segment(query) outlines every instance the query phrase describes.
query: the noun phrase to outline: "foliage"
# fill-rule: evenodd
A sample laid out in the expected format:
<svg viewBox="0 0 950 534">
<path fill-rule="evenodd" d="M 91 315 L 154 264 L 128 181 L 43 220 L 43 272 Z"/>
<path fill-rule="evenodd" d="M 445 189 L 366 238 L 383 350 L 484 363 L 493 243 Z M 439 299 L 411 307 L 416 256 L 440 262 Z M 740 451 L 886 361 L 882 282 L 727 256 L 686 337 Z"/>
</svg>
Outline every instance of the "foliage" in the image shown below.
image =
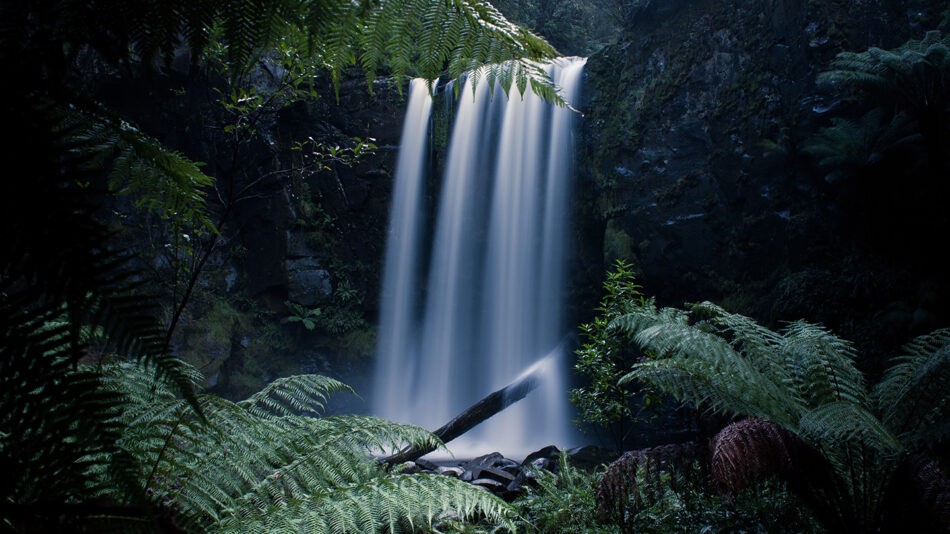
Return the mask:
<svg viewBox="0 0 950 534">
<path fill-rule="evenodd" d="M 36 95 L 32 99 L 0 98 L 4 115 L 18 124 L 18 134 L 0 148 L 9 176 L 0 183 L 1 216 L 5 230 L 0 238 L 0 423 L 0 466 L 8 476 L 0 486 L 3 522 L 14 522 L 33 513 L 70 515 L 67 503 L 81 501 L 89 493 L 90 469 L 111 470 L 120 485 L 128 479 L 127 458 L 115 448 L 120 429 L 114 418 L 121 408 L 121 398 L 101 388 L 98 375 L 88 370 L 75 371 L 78 363 L 98 351 L 119 351 L 146 367 L 151 382 L 160 381 L 181 396 L 181 401 L 199 420 L 203 417 L 192 387 L 179 361 L 166 354 L 162 325 L 156 318 L 157 300 L 140 292 L 141 274 L 133 268 L 130 256 L 109 248 L 110 232 L 92 216 L 103 192 L 88 186 L 90 156 L 76 148 L 74 122 L 61 108 Z"/>
<path fill-rule="evenodd" d="M 537 487 L 530 487 L 515 503 L 524 519 L 522 526 L 526 532 L 554 533 L 685 532 L 820 532 L 819 528 L 781 484 L 764 483 L 739 493 L 729 503 L 707 489 L 707 485 L 692 464 L 673 469 L 645 462 L 635 469 L 623 517 L 599 518 L 595 501 L 596 486 L 601 473 L 580 471 L 562 458 L 556 472 L 537 471 Z"/>
<path fill-rule="evenodd" d="M 168 323 L 168 342 L 194 289 L 200 273 L 218 242 L 218 234 L 234 203 L 268 175 L 248 178 L 238 157 L 239 146 L 253 136 L 263 116 L 285 103 L 316 94 L 312 85 L 317 72 L 329 70 L 336 82 L 342 69 L 359 64 L 371 81 L 378 68 L 388 65 L 399 80 L 412 73 L 435 79 L 447 69 L 454 76 L 491 62 L 488 76 L 514 82 L 522 93 L 529 82 L 535 92 L 558 101 L 555 88 L 538 61 L 552 57 L 555 51 L 541 38 L 508 22 L 488 2 L 464 0 L 449 2 L 423 0 L 350 3 L 334 0 L 295 2 L 280 0 L 219 2 L 170 0 L 158 2 L 136 0 L 117 7 L 107 2 L 44 1 L 0 6 L 0 53 L 12 77 L 26 80 L 13 101 L 42 94 L 57 106 L 78 113 L 86 124 L 78 133 L 100 159 L 114 159 L 113 186 L 118 190 L 142 196 L 141 204 L 157 214 L 165 228 L 158 249 L 172 266 L 172 309 Z M 216 177 L 225 183 L 214 190 L 221 203 L 219 220 L 211 225 L 204 203 L 212 179 L 198 171 L 197 165 L 145 135 L 97 103 L 89 103 L 82 91 L 83 62 L 97 65 L 150 75 L 162 60 L 167 68 L 182 54 L 190 54 L 194 68 L 219 65 L 230 81 L 221 102 L 234 121 L 221 129 L 234 143 L 230 165 Z M 249 78 L 265 74 L 276 80 L 274 88 L 264 91 Z M 371 144 L 360 141 L 354 151 L 364 152 Z M 335 147 L 329 147 L 329 158 L 338 157 Z M 198 244 L 202 233 L 210 234 L 206 242 Z"/>
<path fill-rule="evenodd" d="M 208 422 L 203 421 L 169 389 L 155 385 L 148 374 L 135 365 L 116 363 L 102 366 L 104 387 L 126 399 L 119 420 L 123 429 L 118 447 L 137 462 L 137 483 L 152 502 L 165 507 L 179 525 L 189 530 L 235 532 L 268 532 L 282 528 L 297 531 L 335 532 L 354 531 L 367 532 L 412 530 L 413 526 L 427 526 L 444 509 L 451 509 L 466 519 L 478 515 L 504 526 L 510 511 L 500 500 L 472 486 L 447 476 L 411 476 L 387 471 L 369 454 L 409 444 L 439 444 L 436 437 L 422 429 L 364 416 L 310 417 L 302 415 L 319 413 L 329 393 L 350 389 L 338 381 L 315 375 L 300 375 L 277 380 L 242 402 L 234 403 L 206 393 L 197 397 Z M 127 502 L 128 494 L 116 490 L 108 472 L 95 470 L 102 479 L 102 495 L 119 502 Z"/>
<path fill-rule="evenodd" d="M 838 54 L 831 64 L 831 69 L 821 75 L 821 80 L 845 85 L 881 94 L 895 101 L 898 110 L 910 113 L 913 117 L 918 118 L 927 113 L 947 114 L 948 95 L 947 74 L 950 70 L 950 36 L 941 36 L 940 31 L 931 31 L 921 40 L 911 40 L 892 51 L 872 47 L 863 52 L 845 52 Z"/>
<path fill-rule="evenodd" d="M 570 401 L 579 411 L 577 426 L 585 423 L 595 425 L 607 433 L 618 451 L 622 450 L 627 423 L 634 420 L 636 415 L 632 405 L 638 393 L 632 388 L 618 383 L 631 364 L 634 353 L 624 340 L 610 325 L 615 319 L 631 311 L 642 298 L 639 286 L 635 284 L 633 267 L 622 260 L 618 260 L 613 271 L 608 274 L 603 286 L 605 292 L 593 322 L 581 325 L 580 329 L 584 344 L 577 352 L 577 360 L 574 367 L 578 374 L 590 382 L 586 385 L 570 390 Z M 647 407 L 659 404 L 659 400 L 649 390 L 641 393 L 643 401 Z"/>
<path fill-rule="evenodd" d="M 527 485 L 524 492 L 514 503 L 519 509 L 524 520 L 521 526 L 527 532 L 537 531 L 541 533 L 580 532 L 611 532 L 610 527 L 599 522 L 594 511 L 594 490 L 597 474 L 579 469 L 571 465 L 566 454 L 561 451 L 555 469 L 549 470 L 528 467 L 529 471 L 533 474 L 536 485 Z"/>
<path fill-rule="evenodd" d="M 851 177 L 864 175 L 867 169 L 880 162 L 886 154 L 918 140 L 920 136 L 910 128 L 906 117 L 900 114 L 887 120 L 884 108 L 876 108 L 855 121 L 842 118 L 831 118 L 832 125 L 821 130 L 817 135 L 811 137 L 803 150 L 818 159 L 818 166 L 830 170 L 824 179 L 831 184 L 841 182 Z"/>
<path fill-rule="evenodd" d="M 602 520 L 611 519 L 623 526 L 629 514 L 643 508 L 645 502 L 653 503 L 661 500 L 665 489 L 659 482 L 666 472 L 676 471 L 685 475 L 703 475 L 698 469 L 702 465 L 697 463 L 694 470 L 695 459 L 705 456 L 706 448 L 690 442 L 682 444 L 670 444 L 644 449 L 629 451 L 610 464 L 598 481 L 595 495 L 598 515 Z"/>
<path fill-rule="evenodd" d="M 449 508 L 463 517 L 478 515 L 505 527 L 510 510 L 499 500 L 454 478 L 386 473 L 367 453 L 408 443 L 429 443 L 436 439 L 424 430 L 364 417 L 310 418 L 296 412 L 318 409 L 324 394 L 341 386 L 313 377 L 292 377 L 240 405 L 195 390 L 199 374 L 169 354 L 171 334 L 233 202 L 222 202 L 220 221 L 211 226 L 204 199 L 212 180 L 194 164 L 83 95 L 81 57 L 96 56 L 95 65 L 151 73 L 159 60 L 168 67 L 179 53 L 190 53 L 195 68 L 206 58 L 221 60 L 235 88 L 224 108 L 238 118 L 229 131 L 238 144 L 255 132 L 255 123 L 269 104 L 303 95 L 316 68 L 328 69 L 336 81 L 341 70 L 358 62 L 370 78 L 386 65 L 399 79 L 413 73 L 433 78 L 447 69 L 455 75 L 488 62 L 506 62 L 488 67 L 488 74 L 558 101 L 555 89 L 538 62 L 555 54 L 542 39 L 509 23 L 487 2 L 426 0 L 367 2 L 265 0 L 224 2 L 194 1 L 70 2 L 45 0 L 0 5 L 0 57 L 15 83 L 2 88 L 3 115 L 17 125 L 17 138 L 1 147 L 8 177 L 2 183 L 4 233 L 0 252 L 0 465 L 7 473 L 0 497 L 3 524 L 29 530 L 97 529 L 107 522 L 117 531 L 171 529 L 253 531 L 294 530 L 339 531 L 412 530 L 430 525 L 437 512 Z M 142 292 L 144 275 L 130 267 L 130 257 L 115 251 L 112 236 L 94 216 L 102 201 L 96 189 L 109 172 L 114 189 L 142 199 L 142 207 L 167 220 L 169 236 L 180 241 L 170 257 L 187 265 L 186 280 L 169 326 L 162 326 L 156 298 Z M 242 80 L 272 53 L 301 50 L 284 90 L 261 98 Z M 210 242 L 201 255 L 190 253 L 186 242 L 205 231 Z M 225 192 L 235 201 L 254 181 L 250 180 Z M 85 332 L 98 332 L 96 347 L 87 346 Z M 232 156 L 232 179 L 240 161 Z"/>
<path fill-rule="evenodd" d="M 832 182 L 839 181 L 844 177 L 861 175 L 870 165 L 877 163 L 888 152 L 900 148 L 922 147 L 924 158 L 914 153 L 905 158 L 908 172 L 922 172 L 915 168 L 920 160 L 929 158 L 929 164 L 938 172 L 946 170 L 948 144 L 950 140 L 950 51 L 950 36 L 941 36 L 940 31 L 930 31 L 922 40 L 911 40 L 891 51 L 872 47 L 863 52 L 842 52 L 831 63 L 830 70 L 821 74 L 818 81 L 844 86 L 861 92 L 860 107 L 869 110 L 857 123 L 841 118 L 832 118 L 832 125 L 813 138 L 806 150 L 819 158 L 820 166 L 831 169 L 827 179 Z"/>
<path fill-rule="evenodd" d="M 949 407 L 946 393 L 950 388 L 950 329 L 941 329 L 930 334 L 917 337 L 904 347 L 904 354 L 894 359 L 880 382 L 874 387 L 872 395 L 883 424 L 894 431 L 902 443 L 911 450 L 922 451 L 932 451 L 937 444 L 945 442 L 950 435 Z"/>
<path fill-rule="evenodd" d="M 285 318 L 282 322 L 291 323 L 300 322 L 307 330 L 311 331 L 315 329 L 319 323 L 322 312 L 321 308 L 314 308 L 310 309 L 298 304 L 288 301 L 283 303 L 293 312 Z"/>
<path fill-rule="evenodd" d="M 708 302 L 691 306 L 688 312 L 670 308 L 658 310 L 652 301 L 648 301 L 615 320 L 616 326 L 631 335 L 635 342 L 658 357 L 636 364 L 624 380 L 639 379 L 691 405 L 730 415 L 759 417 L 782 427 L 819 453 L 815 461 L 827 462 L 826 477 L 812 479 L 813 487 L 799 489 L 810 494 L 816 514 L 831 528 L 843 531 L 860 531 L 881 524 L 887 488 L 908 450 L 924 450 L 945 437 L 948 412 L 946 399 L 927 388 L 906 398 L 899 394 L 916 383 L 942 387 L 950 376 L 946 331 L 919 338 L 907 347 L 910 356 L 902 358 L 877 387 L 869 392 L 862 374 L 854 367 L 852 345 L 819 326 L 797 320 L 776 333 L 739 314 L 732 314 Z M 775 438 L 764 435 L 762 442 L 774 444 L 748 449 L 746 459 L 758 458 L 758 452 L 774 448 Z M 910 429 L 893 425 L 913 412 L 917 414 Z"/>
<path fill-rule="evenodd" d="M 553 57 L 556 51 L 536 34 L 512 24 L 487 2 L 476 0 L 385 0 L 377 2 L 351 2 L 328 0 L 201 1 L 169 0 L 158 2 L 142 0 L 127 2 L 118 7 L 106 2 L 64 2 L 50 0 L 4 8 L 2 15 L 12 31 L 18 25 L 48 29 L 39 36 L 24 35 L 25 39 L 55 35 L 63 46 L 51 59 L 67 64 L 83 45 L 92 45 L 110 62 L 148 69 L 159 59 L 169 65 L 183 45 L 191 52 L 193 63 L 209 53 L 223 61 L 231 78 L 236 80 L 254 69 L 272 50 L 295 51 L 307 65 L 329 70 L 337 81 L 343 68 L 358 64 L 371 80 L 384 64 L 400 79 L 412 74 L 433 80 L 447 71 L 451 78 L 486 64 L 496 64 L 489 76 L 514 82 L 522 93 L 529 82 L 534 91 L 551 99 L 556 91 L 538 61 Z"/>
</svg>

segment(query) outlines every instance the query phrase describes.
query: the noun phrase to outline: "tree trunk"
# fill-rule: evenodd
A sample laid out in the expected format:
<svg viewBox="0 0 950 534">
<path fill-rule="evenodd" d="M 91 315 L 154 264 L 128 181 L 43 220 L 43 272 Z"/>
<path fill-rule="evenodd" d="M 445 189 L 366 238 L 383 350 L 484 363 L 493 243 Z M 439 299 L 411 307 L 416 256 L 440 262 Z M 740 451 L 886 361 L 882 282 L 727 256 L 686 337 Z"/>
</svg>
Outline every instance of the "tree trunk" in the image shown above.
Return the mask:
<svg viewBox="0 0 950 534">
<path fill-rule="evenodd" d="M 537 366 L 529 373 L 523 375 L 505 387 L 488 395 L 470 407 L 434 432 L 445 444 L 465 433 L 480 423 L 525 397 L 529 393 L 539 386 L 544 366 Z M 428 453 L 433 451 L 436 447 L 422 447 L 418 448 L 408 447 L 398 453 L 383 460 L 387 463 L 392 465 L 408 461 L 413 461 Z"/>
</svg>

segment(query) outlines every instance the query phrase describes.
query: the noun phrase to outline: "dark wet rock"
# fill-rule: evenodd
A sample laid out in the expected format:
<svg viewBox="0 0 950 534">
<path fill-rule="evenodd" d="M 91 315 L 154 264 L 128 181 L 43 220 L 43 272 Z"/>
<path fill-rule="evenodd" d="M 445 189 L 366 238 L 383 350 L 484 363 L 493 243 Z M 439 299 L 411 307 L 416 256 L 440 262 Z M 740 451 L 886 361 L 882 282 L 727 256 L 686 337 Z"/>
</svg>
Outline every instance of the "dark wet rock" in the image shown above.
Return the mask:
<svg viewBox="0 0 950 534">
<path fill-rule="evenodd" d="M 509 474 L 516 475 L 521 472 L 522 468 L 520 464 L 514 463 L 503 466 L 499 469 L 501 469 Z"/>
<path fill-rule="evenodd" d="M 400 469 L 400 472 L 406 474 L 413 474 L 419 472 L 419 467 L 416 463 L 411 461 L 408 461 L 398 465 L 398 469 Z"/>
<path fill-rule="evenodd" d="M 559 465 L 556 460 L 554 460 L 547 458 L 537 458 L 528 463 L 523 465 L 524 470 L 529 468 L 539 470 L 544 469 L 553 472 L 557 472 L 559 469 Z"/>
<path fill-rule="evenodd" d="M 312 258 L 318 256 L 321 252 L 318 247 L 311 243 L 311 238 L 312 234 L 307 232 L 289 232 L 287 239 L 287 258 Z"/>
<path fill-rule="evenodd" d="M 504 456 L 496 451 L 476 458 L 465 463 L 466 465 L 472 467 L 491 466 L 495 466 L 497 462 L 505 460 Z"/>
<path fill-rule="evenodd" d="M 497 461 L 492 464 L 492 467 L 498 468 L 511 473 L 517 473 L 520 469 L 520 464 L 513 460 L 506 458 Z"/>
<path fill-rule="evenodd" d="M 322 267 L 321 262 L 314 258 L 288 259 L 285 263 L 287 274 L 287 285 L 289 300 L 305 306 L 315 305 L 320 295 L 328 295 L 332 293 L 332 288 L 330 280 L 330 273 Z"/>
<path fill-rule="evenodd" d="M 522 465 L 535 465 L 535 460 L 543 460 L 554 461 L 555 463 L 560 451 L 555 445 L 550 445 L 529 454 L 523 460 Z"/>
<path fill-rule="evenodd" d="M 483 467 L 475 474 L 479 479 L 486 478 L 494 480 L 506 485 L 515 480 L 516 475 L 508 472 L 503 469 L 494 467 Z"/>
<path fill-rule="evenodd" d="M 419 459 L 414 462 L 421 468 L 425 470 L 434 472 L 438 470 L 439 466 L 431 461 L 423 459 Z"/>
<path fill-rule="evenodd" d="M 490 491 L 496 494 L 500 494 L 507 491 L 507 485 L 491 478 L 481 478 L 471 481 L 473 485 L 481 487 Z"/>
<path fill-rule="evenodd" d="M 527 476 L 529 474 L 525 471 L 521 471 L 515 479 L 508 483 L 507 490 L 510 492 L 520 492 L 525 484 L 531 482 L 535 480 L 535 477 L 529 480 Z"/>
<path fill-rule="evenodd" d="M 597 288 L 614 259 L 635 263 L 645 293 L 655 296 L 661 306 L 707 299 L 771 325 L 802 318 L 822 323 L 859 344 L 859 352 L 874 357 L 890 356 L 913 333 L 946 323 L 949 315 L 909 299 L 922 278 L 939 278 L 926 252 L 908 253 L 900 247 L 916 233 L 897 231 L 897 254 L 884 247 L 888 230 L 876 232 L 867 224 L 894 210 L 887 178 L 880 210 L 854 201 L 864 193 L 829 186 L 813 158 L 799 149 L 833 117 L 854 113 L 852 97 L 815 80 L 839 51 L 861 51 L 871 46 L 891 49 L 937 24 L 946 3 L 912 0 L 907 4 L 871 0 L 870 4 L 853 0 L 830 3 L 739 0 L 724 3 L 711 0 L 638 0 L 626 3 L 625 31 L 618 42 L 592 55 L 585 69 L 587 88 L 578 156 L 579 188 L 573 219 L 580 225 L 572 241 L 577 254 L 599 259 L 600 266 L 574 259 L 572 281 L 591 275 L 590 285 Z M 874 319 L 894 299 L 913 316 L 890 317 L 893 328 Z M 862 272 L 889 283 L 864 298 Z M 909 265 L 917 278 L 895 279 Z M 924 14 L 908 20 L 909 11 Z M 583 292 L 575 302 L 592 298 Z M 810 273 L 829 273 L 816 279 Z"/>
<path fill-rule="evenodd" d="M 449 466 L 437 466 L 436 473 L 443 475 L 450 476 L 456 478 L 461 478 L 465 471 L 461 467 Z"/>
</svg>

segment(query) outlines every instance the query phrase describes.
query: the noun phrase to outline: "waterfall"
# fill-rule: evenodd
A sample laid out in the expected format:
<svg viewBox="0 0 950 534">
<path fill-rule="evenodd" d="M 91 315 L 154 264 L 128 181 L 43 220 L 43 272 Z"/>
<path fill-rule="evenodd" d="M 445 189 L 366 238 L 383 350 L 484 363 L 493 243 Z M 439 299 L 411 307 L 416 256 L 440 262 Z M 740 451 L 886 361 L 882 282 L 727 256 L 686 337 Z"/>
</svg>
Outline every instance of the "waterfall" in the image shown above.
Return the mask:
<svg viewBox="0 0 950 534">
<path fill-rule="evenodd" d="M 408 106 L 403 128 L 395 175 L 393 198 L 390 215 L 389 233 L 387 238 L 376 365 L 376 399 L 392 404 L 385 413 L 395 419 L 394 415 L 409 413 L 411 406 L 397 379 L 405 377 L 406 357 L 412 355 L 416 323 L 414 302 L 418 284 L 420 244 L 422 237 L 422 203 L 427 132 L 432 103 L 425 81 L 418 79 L 411 81 Z"/>
<path fill-rule="evenodd" d="M 382 417 L 435 429 L 485 395 L 509 383 L 543 357 L 553 354 L 541 388 L 448 446 L 457 454 L 490 452 L 486 448 L 514 456 L 548 444 L 565 445 L 569 437 L 564 354 L 559 354 L 559 340 L 572 329 L 562 319 L 568 204 L 573 157 L 571 124 L 576 114 L 568 109 L 554 107 L 527 90 L 523 98 L 513 89 L 509 98 L 481 82 L 474 91 L 468 79 L 460 92 L 439 198 L 430 254 L 418 247 L 424 227 L 422 189 L 428 109 L 420 111 L 416 93 L 426 94 L 423 82 L 413 82 L 400 150 L 385 267 L 373 412 Z M 585 59 L 561 59 L 547 68 L 568 102 L 575 100 Z M 421 275 L 427 258 L 427 277 Z"/>
</svg>

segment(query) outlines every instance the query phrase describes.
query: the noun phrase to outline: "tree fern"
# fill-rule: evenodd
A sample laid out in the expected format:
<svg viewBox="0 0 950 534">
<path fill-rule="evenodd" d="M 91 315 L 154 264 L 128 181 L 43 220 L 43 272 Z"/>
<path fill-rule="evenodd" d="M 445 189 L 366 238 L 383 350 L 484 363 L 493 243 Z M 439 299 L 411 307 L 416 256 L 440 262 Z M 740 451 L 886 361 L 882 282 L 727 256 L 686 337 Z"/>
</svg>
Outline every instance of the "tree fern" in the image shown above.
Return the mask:
<svg viewBox="0 0 950 534">
<path fill-rule="evenodd" d="M 0 441 L 0 466 L 9 476 L 2 485 L 5 518 L 17 524 L 42 527 L 50 517 L 88 515 L 90 510 L 70 508 L 70 504 L 81 502 L 87 493 L 99 491 L 94 472 L 112 472 L 116 487 L 126 487 L 134 467 L 115 445 L 123 428 L 115 419 L 122 406 L 123 397 L 102 388 L 98 374 L 90 369 L 76 371 L 77 362 L 111 351 L 121 352 L 149 369 L 150 381 L 169 385 L 197 419 L 202 418 L 192 384 L 176 360 L 167 355 L 155 300 L 140 293 L 140 274 L 132 268 L 128 255 L 109 250 L 109 231 L 91 216 L 102 193 L 87 185 L 94 176 L 89 155 L 77 149 L 76 130 L 62 108 L 35 95 L 3 99 L 5 114 L 19 125 L 21 136 L 3 146 L 3 160 L 10 163 L 9 172 L 30 178 L 4 180 L 2 186 L 4 236 L 0 237 L 0 348 Z M 89 334 L 94 332 L 97 345 L 91 348 Z M 130 501 L 141 497 L 130 490 Z"/>
<path fill-rule="evenodd" d="M 609 465 L 597 483 L 595 498 L 598 514 L 602 522 L 613 518 L 623 525 L 629 512 L 634 512 L 645 504 L 651 504 L 662 498 L 664 490 L 661 473 L 676 470 L 684 474 L 701 474 L 692 472 L 697 457 L 705 456 L 708 452 L 706 446 L 690 443 L 665 445 L 644 449 L 629 451 Z M 633 510 L 627 509 L 632 499 Z"/>
<path fill-rule="evenodd" d="M 925 450 L 950 436 L 950 425 L 948 419 L 950 408 L 947 392 L 950 388 L 950 329 L 943 329 L 916 338 L 904 347 L 904 355 L 894 359 L 880 383 L 875 386 L 873 393 L 883 421 L 898 434 L 904 442 L 916 449 Z"/>
<path fill-rule="evenodd" d="M 797 440 L 821 456 L 827 472 L 810 482 L 800 480 L 795 483 L 828 524 L 838 529 L 859 530 L 881 522 L 886 493 L 908 450 L 921 450 L 945 438 L 950 427 L 946 389 L 950 375 L 950 331 L 942 330 L 914 340 L 871 394 L 853 362 L 854 346 L 820 326 L 797 320 L 775 333 L 740 315 L 731 314 L 710 303 L 694 305 L 687 311 L 672 309 L 657 310 L 652 301 L 646 301 L 612 323 L 656 358 L 635 365 L 623 381 L 641 380 L 685 402 L 727 414 L 762 418 L 767 421 L 732 431 L 729 443 L 749 443 L 750 447 L 720 460 L 713 454 L 714 462 L 725 461 L 736 480 L 720 482 L 745 486 L 753 469 L 777 473 L 796 468 L 768 459 L 778 445 L 752 446 L 759 431 L 761 443 L 785 443 L 779 449 Z M 780 425 L 781 432 L 765 431 L 763 425 Z"/>
<path fill-rule="evenodd" d="M 912 153 L 904 165 L 911 168 L 925 165 L 925 170 L 943 176 L 947 166 L 946 151 L 950 132 L 947 128 L 950 104 L 950 37 L 932 30 L 919 40 L 911 40 L 891 51 L 872 47 L 863 52 L 841 52 L 830 65 L 831 70 L 820 75 L 819 80 L 857 91 L 864 101 L 865 109 L 880 108 L 869 112 L 857 123 L 835 118 L 832 126 L 824 130 L 807 149 L 819 157 L 821 165 L 832 169 L 827 178 L 833 182 L 851 171 L 861 171 L 879 160 L 887 151 L 900 146 L 921 147 L 923 157 Z"/>
<path fill-rule="evenodd" d="M 738 336 L 733 339 L 739 350 L 715 332 L 717 328 L 729 329 L 727 316 L 711 304 L 705 303 L 696 309 L 705 313 L 711 313 L 726 326 L 718 326 L 714 320 L 691 324 L 689 313 L 669 308 L 658 311 L 651 300 L 634 311 L 615 320 L 616 327 L 634 334 L 633 339 L 644 348 L 658 355 L 659 359 L 638 364 L 623 380 L 641 379 L 663 390 L 671 393 L 680 400 L 726 413 L 760 416 L 787 425 L 795 426 L 803 408 L 801 400 L 786 387 L 787 376 L 770 374 L 766 371 L 778 368 L 773 364 L 768 364 L 770 356 L 763 356 L 754 349 L 755 338 Z"/>
<path fill-rule="evenodd" d="M 929 31 L 922 40 L 911 40 L 892 51 L 873 47 L 863 52 L 842 52 L 831 63 L 831 70 L 821 74 L 820 80 L 828 82 L 852 86 L 861 89 L 880 92 L 897 98 L 900 106 L 916 115 L 927 109 L 941 113 L 947 112 L 940 106 L 945 106 L 947 101 L 947 74 L 950 70 L 950 36 L 942 36 L 939 31 Z"/>
<path fill-rule="evenodd" d="M 885 108 L 875 108 L 855 121 L 842 118 L 831 118 L 831 126 L 821 129 L 818 134 L 810 137 L 804 148 L 805 152 L 817 158 L 819 167 L 828 170 L 824 180 L 830 183 L 838 183 L 850 176 L 859 176 L 881 160 L 889 152 L 917 141 L 921 137 L 915 131 L 907 116 L 900 114 L 889 117 Z"/>
<path fill-rule="evenodd" d="M 460 481 L 437 475 L 410 476 L 387 471 L 371 455 L 407 445 L 442 445 L 432 434 L 422 429 L 365 416 L 307 417 L 299 413 L 317 411 L 328 393 L 350 389 L 343 384 L 323 377 L 306 375 L 279 379 L 248 399 L 237 404 L 212 395 L 198 395 L 207 423 L 202 422 L 180 399 L 167 389 L 154 391 L 143 387 L 148 373 L 131 364 L 115 364 L 103 368 L 108 391 L 124 394 L 128 403 L 121 417 L 125 429 L 118 445 L 138 460 L 140 485 L 145 487 L 153 502 L 171 507 L 180 524 L 199 530 L 265 532 L 284 527 L 299 532 L 313 527 L 322 532 L 405 530 L 428 525 L 442 512 L 449 509 L 463 517 L 487 516 L 493 523 L 508 524 L 511 510 L 494 496 Z"/>
</svg>

